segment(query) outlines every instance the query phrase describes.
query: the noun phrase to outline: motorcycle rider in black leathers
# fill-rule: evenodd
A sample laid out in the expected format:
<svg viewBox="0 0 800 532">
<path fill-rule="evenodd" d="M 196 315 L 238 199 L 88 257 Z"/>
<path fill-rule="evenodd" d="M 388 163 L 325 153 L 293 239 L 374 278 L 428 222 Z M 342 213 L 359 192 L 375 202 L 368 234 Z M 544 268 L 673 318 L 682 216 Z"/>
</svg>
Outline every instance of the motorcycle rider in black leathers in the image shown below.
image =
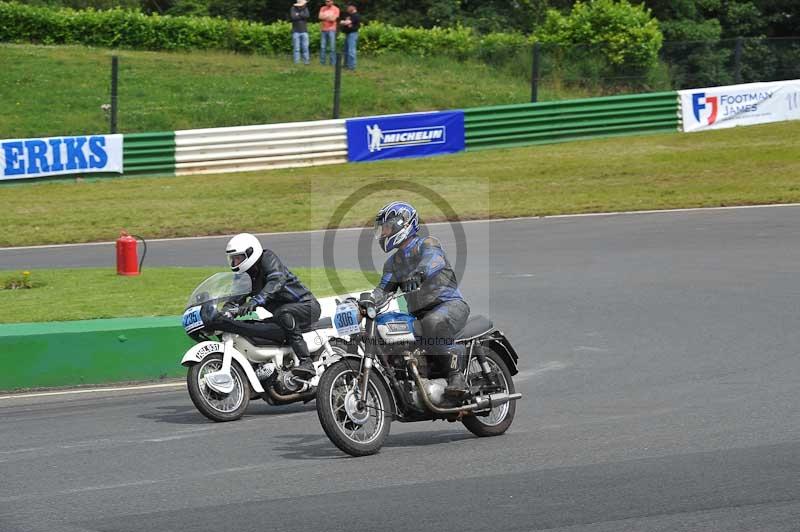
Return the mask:
<svg viewBox="0 0 800 532">
<path fill-rule="evenodd" d="M 241 322 L 231 322 L 238 325 L 240 334 L 280 340 L 285 338 L 296 354 L 300 363 L 292 372 L 299 376 L 312 376 L 316 373 L 308 348 L 301 331 L 319 319 L 321 311 L 319 303 L 314 296 L 280 260 L 275 253 L 268 249 L 264 249 L 256 237 L 246 232 L 233 237 L 227 244 L 226 253 L 232 271 L 238 273 L 247 272 L 252 281 L 252 290 L 249 300 L 240 310 L 240 314 L 248 314 L 261 305 L 273 314 L 273 319 L 260 322 L 249 325 Z"/>
<path fill-rule="evenodd" d="M 386 252 L 397 250 L 385 263 L 381 280 L 371 295 L 379 306 L 399 288 L 405 293 L 409 312 L 420 320 L 424 336 L 419 340 L 428 355 L 439 355 L 431 358 L 446 363 L 448 385 L 445 391 L 447 395 L 458 397 L 466 394 L 467 388 L 464 376 L 467 361 L 464 346 L 454 342 L 455 334 L 465 326 L 470 310 L 459 289 L 455 274 L 438 240 L 434 238 L 417 236 L 419 225 L 417 212 L 410 204 L 403 202 L 392 202 L 383 207 L 377 214 L 375 220 L 375 231 L 381 247 Z"/>
</svg>

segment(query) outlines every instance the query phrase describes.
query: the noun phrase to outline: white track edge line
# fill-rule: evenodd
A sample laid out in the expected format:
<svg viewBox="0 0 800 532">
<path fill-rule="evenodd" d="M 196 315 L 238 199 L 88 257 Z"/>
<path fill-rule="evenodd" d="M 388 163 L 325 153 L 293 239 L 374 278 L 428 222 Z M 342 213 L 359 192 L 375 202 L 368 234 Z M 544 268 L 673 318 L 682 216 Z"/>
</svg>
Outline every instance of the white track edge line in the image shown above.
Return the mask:
<svg viewBox="0 0 800 532">
<path fill-rule="evenodd" d="M 791 207 L 800 207 L 800 203 L 786 203 L 782 204 L 747 205 L 735 206 L 703 207 L 667 209 L 628 211 L 617 211 L 536 216 L 526 216 L 505 218 L 462 220 L 460 224 L 491 223 L 497 223 L 532 220 L 540 220 L 545 221 L 551 219 L 578 218 L 631 215 L 664 214 L 711 211 L 718 211 Z M 0 251 L 15 251 L 86 246 L 93 246 L 114 245 L 115 241 L 95 242 L 9 247 L 0 247 Z M 254 235 L 261 237 L 304 234 L 324 233 L 330 231 L 352 231 L 368 229 L 364 227 L 345 227 L 347 228 L 276 232 L 254 233 Z M 213 235 L 186 237 L 178 237 L 146 240 L 148 242 L 167 242 L 231 238 L 233 234 L 228 235 Z M 438 225 L 449 225 L 454 222 L 445 221 L 426 223 L 425 225 L 433 226 Z"/>
<path fill-rule="evenodd" d="M 91 393 L 110 392 L 134 390 L 138 390 L 179 387 L 186 386 L 185 382 L 171 383 L 150 385 L 115 387 L 99 388 L 90 388 L 84 389 L 44 392 L 20 394 L 0 395 L 0 400 L 14 399 L 31 398 L 50 396 L 69 395 Z"/>
</svg>

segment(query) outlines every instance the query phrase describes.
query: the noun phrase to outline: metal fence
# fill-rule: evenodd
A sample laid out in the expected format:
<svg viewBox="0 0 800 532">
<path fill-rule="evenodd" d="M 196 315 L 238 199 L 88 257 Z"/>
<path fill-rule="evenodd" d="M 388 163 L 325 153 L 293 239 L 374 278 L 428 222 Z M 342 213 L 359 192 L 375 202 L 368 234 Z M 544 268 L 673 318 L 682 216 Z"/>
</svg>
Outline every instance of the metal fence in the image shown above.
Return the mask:
<svg viewBox="0 0 800 532">
<path fill-rule="evenodd" d="M 734 38 L 711 41 L 666 41 L 660 50 L 657 64 L 641 69 L 620 67 L 611 63 L 604 54 L 603 44 L 562 46 L 547 44 L 531 45 L 530 50 L 524 50 L 507 59 L 493 58 L 492 65 L 500 71 L 512 72 L 531 81 L 531 101 L 555 99 L 563 92 L 583 92 L 587 95 L 608 95 L 705 87 L 764 81 L 774 81 L 800 78 L 800 38 Z"/>
<path fill-rule="evenodd" d="M 665 42 L 656 65 L 643 70 L 619 68 L 608 61 L 601 45 L 526 45 L 501 53 L 449 58 L 446 51 L 425 58 L 394 53 L 359 57 L 358 71 L 342 73 L 337 106 L 334 67 L 320 65 L 318 51 L 312 49 L 312 66 L 294 65 L 290 56 L 253 56 L 208 52 L 163 54 L 148 52 L 111 51 L 73 47 L 55 48 L 0 45 L 0 62 L 7 66 L 0 92 L 6 110 L 0 118 L 0 139 L 111 131 L 114 118 L 111 105 L 119 101 L 117 131 L 127 133 L 279 123 L 445 109 L 468 108 L 643 93 L 751 82 L 800 78 L 800 39 L 743 38 L 712 41 Z M 118 99 L 111 96 L 111 54 L 119 55 Z M 146 145 L 134 153 L 143 160 L 158 158 Z"/>
</svg>

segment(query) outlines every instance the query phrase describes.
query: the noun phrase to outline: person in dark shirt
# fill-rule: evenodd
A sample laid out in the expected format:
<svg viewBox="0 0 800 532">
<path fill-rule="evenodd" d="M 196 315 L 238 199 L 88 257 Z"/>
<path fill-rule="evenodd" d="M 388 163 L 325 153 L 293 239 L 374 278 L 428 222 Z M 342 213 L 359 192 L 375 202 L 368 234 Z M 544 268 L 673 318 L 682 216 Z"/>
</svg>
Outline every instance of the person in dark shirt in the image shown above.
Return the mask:
<svg viewBox="0 0 800 532">
<path fill-rule="evenodd" d="M 290 8 L 290 17 L 292 24 L 293 59 L 295 64 L 300 62 L 301 55 L 304 64 L 309 65 L 309 39 L 307 31 L 307 21 L 309 17 L 309 11 L 306 5 L 307 0 L 299 0 Z"/>
<path fill-rule="evenodd" d="M 341 20 L 342 31 L 345 33 L 345 67 L 350 70 L 355 70 L 356 66 L 356 62 L 358 35 L 361 23 L 360 15 L 357 12 L 357 8 L 354 3 L 349 3 L 346 9 L 347 16 Z"/>
<path fill-rule="evenodd" d="M 252 281 L 252 290 L 249 300 L 242 308 L 242 313 L 250 313 L 260 306 L 265 308 L 273 314 L 273 321 L 249 328 L 244 324 L 239 325 L 245 335 L 270 338 L 276 333 L 283 334 L 299 359 L 299 365 L 292 371 L 299 376 L 312 376 L 316 373 L 308 348 L 301 331 L 319 319 L 321 311 L 319 303 L 312 293 L 280 260 L 275 253 L 268 249 L 264 249 L 256 237 L 245 232 L 232 238 L 227 244 L 226 253 L 229 265 L 234 273 L 247 273 Z"/>
<path fill-rule="evenodd" d="M 383 252 L 397 251 L 386 260 L 380 282 L 371 295 L 380 307 L 399 288 L 404 292 L 409 312 L 421 322 L 423 337 L 419 339 L 425 348 L 426 354 L 433 355 L 433 362 L 445 362 L 448 384 L 445 392 L 452 396 L 462 396 L 467 390 L 464 374 L 467 361 L 464 345 L 454 343 L 455 336 L 466 324 L 470 310 L 458 287 L 458 281 L 441 245 L 436 238 L 418 236 L 418 215 L 413 206 L 404 202 L 392 202 L 383 207 L 375 217 L 375 233 Z"/>
</svg>

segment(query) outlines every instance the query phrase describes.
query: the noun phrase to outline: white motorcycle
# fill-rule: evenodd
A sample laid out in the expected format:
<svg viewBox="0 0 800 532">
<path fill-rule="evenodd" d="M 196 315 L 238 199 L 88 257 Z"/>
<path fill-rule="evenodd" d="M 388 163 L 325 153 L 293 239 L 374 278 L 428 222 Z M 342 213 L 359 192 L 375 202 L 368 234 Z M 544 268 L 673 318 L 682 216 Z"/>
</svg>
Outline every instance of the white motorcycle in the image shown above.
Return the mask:
<svg viewBox="0 0 800 532">
<path fill-rule="evenodd" d="M 261 398 L 270 404 L 279 405 L 301 401 L 307 402 L 315 398 L 317 384 L 326 367 L 338 360 L 346 353 L 346 342 L 331 336 L 333 332 L 331 318 L 323 318 L 303 331 L 309 350 L 312 354 L 316 375 L 306 380 L 293 376 L 290 370 L 300 362 L 287 343 L 265 338 L 243 336 L 230 331 L 230 324 L 238 314 L 238 304 L 251 292 L 252 282 L 249 275 L 223 271 L 208 278 L 196 288 L 190 297 L 182 319 L 185 332 L 198 343 L 188 350 L 181 361 L 182 365 L 188 367 L 187 380 L 189 395 L 196 408 L 209 419 L 220 422 L 236 420 L 242 417 L 251 399 Z"/>
</svg>

